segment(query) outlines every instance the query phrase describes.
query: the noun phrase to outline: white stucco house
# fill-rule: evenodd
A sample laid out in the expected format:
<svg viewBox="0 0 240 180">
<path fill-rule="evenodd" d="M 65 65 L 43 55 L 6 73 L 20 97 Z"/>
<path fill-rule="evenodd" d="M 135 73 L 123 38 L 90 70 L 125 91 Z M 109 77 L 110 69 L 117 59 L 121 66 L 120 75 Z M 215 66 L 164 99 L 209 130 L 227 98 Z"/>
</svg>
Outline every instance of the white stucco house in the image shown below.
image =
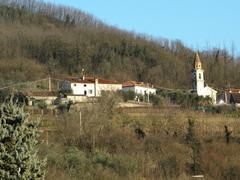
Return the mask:
<svg viewBox="0 0 240 180">
<path fill-rule="evenodd" d="M 103 91 L 108 92 L 122 90 L 122 84 L 114 80 L 108 80 L 100 78 L 94 77 L 88 77 L 82 76 L 81 78 L 77 77 L 69 78 L 65 78 L 65 80 L 60 83 L 60 89 L 63 90 L 67 91 L 71 91 L 70 95 L 72 98 L 76 98 L 77 96 L 95 97 L 99 97 Z M 81 99 L 83 98 L 79 97 L 77 99 Z"/>
<path fill-rule="evenodd" d="M 122 90 L 125 91 L 132 91 L 136 93 L 136 94 L 147 95 L 153 94 L 156 95 L 156 90 L 153 86 L 149 84 L 145 84 L 142 82 L 130 81 L 126 81 L 128 82 L 123 83 Z"/>
<path fill-rule="evenodd" d="M 196 55 L 194 63 L 194 67 L 192 71 L 192 87 L 194 91 L 196 91 L 199 96 L 207 97 L 207 96 L 211 98 L 213 104 L 216 104 L 217 95 L 217 91 L 205 84 L 204 75 L 204 69 L 203 71 L 201 61 L 197 52 Z"/>
</svg>

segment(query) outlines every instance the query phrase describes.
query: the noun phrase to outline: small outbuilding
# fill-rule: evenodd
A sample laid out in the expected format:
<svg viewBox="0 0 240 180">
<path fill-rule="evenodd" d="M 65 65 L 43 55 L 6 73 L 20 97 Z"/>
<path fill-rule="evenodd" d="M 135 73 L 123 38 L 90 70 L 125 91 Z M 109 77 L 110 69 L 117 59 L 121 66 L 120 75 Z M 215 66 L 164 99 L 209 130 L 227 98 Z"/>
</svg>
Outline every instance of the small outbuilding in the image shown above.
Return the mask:
<svg viewBox="0 0 240 180">
<path fill-rule="evenodd" d="M 236 107 L 240 107 L 240 89 L 232 88 L 228 88 L 230 89 L 226 89 L 225 92 L 219 95 L 218 101 L 217 105 L 235 105 Z"/>
<path fill-rule="evenodd" d="M 47 91 L 44 91 L 40 92 L 29 92 L 28 91 L 27 96 L 29 100 L 28 101 L 29 105 L 33 105 L 39 101 L 45 102 L 47 106 L 48 105 L 52 105 L 53 104 L 55 99 L 57 98 L 58 94 L 58 92 L 51 92 Z"/>
</svg>

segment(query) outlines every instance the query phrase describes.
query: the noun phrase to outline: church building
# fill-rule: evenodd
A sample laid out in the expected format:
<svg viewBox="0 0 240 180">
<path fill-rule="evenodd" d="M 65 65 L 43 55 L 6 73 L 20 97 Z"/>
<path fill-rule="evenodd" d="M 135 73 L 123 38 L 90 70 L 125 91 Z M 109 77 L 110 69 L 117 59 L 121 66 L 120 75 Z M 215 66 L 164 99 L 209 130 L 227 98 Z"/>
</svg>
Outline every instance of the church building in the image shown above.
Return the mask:
<svg viewBox="0 0 240 180">
<path fill-rule="evenodd" d="M 194 66 L 192 72 L 192 87 L 194 91 L 196 91 L 199 96 L 207 97 L 207 96 L 211 98 L 213 104 L 216 104 L 216 101 L 217 91 L 210 87 L 205 84 L 204 75 L 204 70 L 202 68 L 202 64 L 198 53 L 196 53 L 194 64 Z"/>
</svg>

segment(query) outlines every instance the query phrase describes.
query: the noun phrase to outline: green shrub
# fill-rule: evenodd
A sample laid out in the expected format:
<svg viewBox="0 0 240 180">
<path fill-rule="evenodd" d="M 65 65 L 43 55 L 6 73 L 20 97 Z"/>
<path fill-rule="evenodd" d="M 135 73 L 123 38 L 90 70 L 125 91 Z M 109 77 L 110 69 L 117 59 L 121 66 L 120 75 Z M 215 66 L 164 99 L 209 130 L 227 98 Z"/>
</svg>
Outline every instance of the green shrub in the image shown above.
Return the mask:
<svg viewBox="0 0 240 180">
<path fill-rule="evenodd" d="M 94 154 L 92 158 L 92 161 L 97 164 L 100 164 L 105 167 L 106 166 L 108 165 L 108 160 L 109 156 L 108 158 L 109 155 L 105 153 L 102 153 L 98 152 Z"/>
<path fill-rule="evenodd" d="M 162 104 L 162 98 L 160 96 L 154 95 L 150 95 L 150 102 L 152 102 L 153 106 L 156 107 L 160 107 Z"/>
<path fill-rule="evenodd" d="M 188 92 L 177 90 L 158 90 L 157 93 L 158 96 L 167 98 L 166 97 L 170 98 L 171 102 L 175 104 L 181 105 L 183 107 L 202 106 L 207 106 L 211 105 L 211 100 L 209 97 L 205 97 L 199 96 L 194 92 Z"/>
<path fill-rule="evenodd" d="M 84 174 L 84 175 L 88 174 L 85 172 L 89 170 L 87 169 L 91 169 L 90 164 L 90 162 L 85 153 L 79 150 L 75 147 L 69 147 L 65 153 L 65 156 L 64 156 L 67 162 L 68 167 L 69 171 L 70 174 L 74 176 L 79 177 L 79 176 Z"/>
<path fill-rule="evenodd" d="M 96 152 L 93 156 L 92 158 L 92 162 L 96 164 L 100 164 L 105 168 L 109 168 L 116 172 L 117 173 L 122 176 L 126 176 L 127 174 L 131 172 L 133 173 L 137 172 L 139 168 L 139 164 L 140 164 L 138 160 L 130 158 L 129 156 L 118 155 L 114 155 L 114 156 L 107 153 L 101 152 Z"/>
</svg>

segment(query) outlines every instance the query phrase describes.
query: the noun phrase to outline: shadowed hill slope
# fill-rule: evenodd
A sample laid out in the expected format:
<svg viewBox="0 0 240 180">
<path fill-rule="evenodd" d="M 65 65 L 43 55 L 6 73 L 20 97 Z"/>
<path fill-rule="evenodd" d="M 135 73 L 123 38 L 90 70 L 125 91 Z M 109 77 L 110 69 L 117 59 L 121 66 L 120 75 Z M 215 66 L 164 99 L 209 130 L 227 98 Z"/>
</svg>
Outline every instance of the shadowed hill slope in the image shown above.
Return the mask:
<svg viewBox="0 0 240 180">
<path fill-rule="evenodd" d="M 28 59 L 44 69 L 44 74 L 67 75 L 78 75 L 84 67 L 86 74 L 97 75 L 111 79 L 116 79 L 120 81 L 130 80 L 129 79 L 154 83 L 155 85 L 173 88 L 191 88 L 191 72 L 194 53 L 191 49 L 186 47 L 179 41 L 170 41 L 166 39 L 154 39 L 149 37 L 128 32 L 106 25 L 92 16 L 77 9 L 49 4 L 32 0 L 8 1 L 1 0 L 0 3 L 0 62 L 5 64 L 8 60 L 15 61 L 22 61 L 22 59 Z M 240 72 L 239 65 L 226 50 L 214 49 L 209 49 L 209 51 L 201 52 L 200 53 L 207 82 L 217 87 L 222 87 L 230 83 L 234 86 L 238 86 L 240 81 Z M 5 71 L 17 71 L 17 73 L 7 77 L 1 75 L 1 82 L 5 83 L 10 80 L 12 81 L 29 80 L 27 76 L 19 76 L 19 74 L 28 72 L 28 68 L 32 69 L 32 65 L 21 70 L 21 67 L 6 66 Z M 36 71 L 30 72 L 35 77 L 41 76 L 42 72 Z"/>
</svg>

